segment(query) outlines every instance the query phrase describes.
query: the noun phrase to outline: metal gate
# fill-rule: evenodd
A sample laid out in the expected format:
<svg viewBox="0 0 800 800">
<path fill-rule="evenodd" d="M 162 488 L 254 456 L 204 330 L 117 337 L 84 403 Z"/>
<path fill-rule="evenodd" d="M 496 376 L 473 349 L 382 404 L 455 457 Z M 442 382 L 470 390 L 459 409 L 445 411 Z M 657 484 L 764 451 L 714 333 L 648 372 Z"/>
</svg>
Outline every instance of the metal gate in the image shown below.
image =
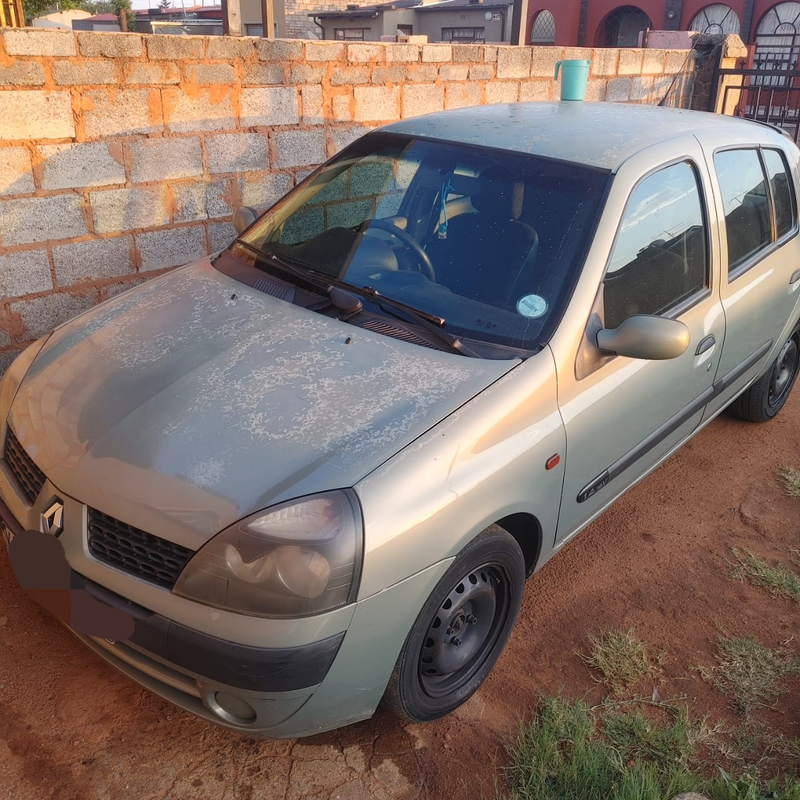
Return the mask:
<svg viewBox="0 0 800 800">
<path fill-rule="evenodd" d="M 24 27 L 25 23 L 25 18 L 22 4 L 22 0 L 0 0 L 0 28 L 7 27 Z"/>
<path fill-rule="evenodd" d="M 714 82 L 717 92 L 711 105 L 726 114 L 759 121 L 780 127 L 792 136 L 796 142 L 800 140 L 800 70 L 797 65 L 800 60 L 800 35 L 770 34 L 760 34 L 749 58 L 740 60 L 735 69 L 716 69 Z"/>
</svg>

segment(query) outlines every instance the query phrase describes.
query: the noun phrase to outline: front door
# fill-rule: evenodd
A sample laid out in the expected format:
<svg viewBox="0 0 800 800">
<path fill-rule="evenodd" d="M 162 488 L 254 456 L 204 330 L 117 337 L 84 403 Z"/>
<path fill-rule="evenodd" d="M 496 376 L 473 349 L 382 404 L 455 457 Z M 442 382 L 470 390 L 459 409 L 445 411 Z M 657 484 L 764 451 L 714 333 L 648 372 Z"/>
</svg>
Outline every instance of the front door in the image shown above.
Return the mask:
<svg viewBox="0 0 800 800">
<path fill-rule="evenodd" d="M 605 264 L 597 263 L 603 256 L 593 250 L 581 280 L 590 280 L 591 269 L 596 270 L 594 288 L 600 283 L 584 341 L 571 351 L 554 338 L 553 345 L 558 370 L 559 405 L 566 430 L 567 453 L 563 496 L 556 543 L 565 541 L 598 514 L 623 491 L 648 472 L 696 428 L 701 419 L 719 361 L 725 326 L 716 283 L 717 246 L 710 235 L 707 198 L 711 197 L 707 169 L 697 140 L 687 136 L 639 155 L 624 164 L 614 180 L 600 229 L 617 233 L 605 249 Z M 591 345 L 597 328 L 615 328 L 633 314 L 661 315 L 681 320 L 692 334 L 688 349 L 678 358 L 661 361 L 640 360 L 617 356 L 604 356 Z"/>
</svg>

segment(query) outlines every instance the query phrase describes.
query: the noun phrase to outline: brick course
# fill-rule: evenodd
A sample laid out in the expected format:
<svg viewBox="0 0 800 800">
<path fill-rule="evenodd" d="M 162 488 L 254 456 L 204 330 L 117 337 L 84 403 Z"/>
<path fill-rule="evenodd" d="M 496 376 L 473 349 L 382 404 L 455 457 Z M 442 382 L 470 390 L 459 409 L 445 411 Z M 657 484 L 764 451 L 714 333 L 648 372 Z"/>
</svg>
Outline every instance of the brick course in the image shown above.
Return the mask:
<svg viewBox="0 0 800 800">
<path fill-rule="evenodd" d="M 346 44 L 338 42 L 102 33 L 9 29 L 0 32 L 0 373 L 25 344 L 71 316 L 151 276 L 227 245 L 235 235 L 230 219 L 238 204 L 267 208 L 319 163 L 380 123 L 446 108 L 558 96 L 551 71 L 566 51 L 560 47 L 524 48 L 483 45 Z M 687 52 L 592 49 L 570 49 L 568 56 L 593 59 L 589 97 L 657 102 L 672 85 L 672 75 L 683 72 L 678 84 L 689 90 Z M 318 5 L 314 0 L 297 0 L 289 9 L 289 28 L 295 35 L 314 28 L 302 15 Z"/>
<path fill-rule="evenodd" d="M 122 158 L 122 145 L 118 143 L 94 142 L 96 143 L 69 143 L 54 145 L 43 145 L 38 148 L 42 163 L 40 170 L 42 175 L 41 185 L 44 190 L 74 189 L 124 183 L 126 179 L 125 167 Z"/>
<path fill-rule="evenodd" d="M 105 239 L 86 240 L 57 246 L 52 249 L 52 256 L 58 285 L 64 287 L 83 282 L 89 282 L 122 276 L 133 272 L 132 239 L 128 236 Z"/>
</svg>

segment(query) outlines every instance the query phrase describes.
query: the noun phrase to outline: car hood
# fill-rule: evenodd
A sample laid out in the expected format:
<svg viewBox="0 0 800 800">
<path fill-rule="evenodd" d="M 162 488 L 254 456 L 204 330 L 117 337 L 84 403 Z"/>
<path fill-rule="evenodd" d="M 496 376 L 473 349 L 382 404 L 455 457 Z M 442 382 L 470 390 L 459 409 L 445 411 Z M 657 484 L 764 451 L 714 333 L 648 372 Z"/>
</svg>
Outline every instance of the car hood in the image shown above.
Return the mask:
<svg viewBox="0 0 800 800">
<path fill-rule="evenodd" d="M 98 307 L 56 331 L 31 367 L 14 401 L 8 420 L 30 456 L 60 491 L 122 521 L 194 550 L 237 519 L 286 499 L 352 485 L 513 367 L 518 361 L 479 360 L 441 352 L 369 332 L 279 300 L 220 274 L 207 259 L 157 278 Z"/>
</svg>

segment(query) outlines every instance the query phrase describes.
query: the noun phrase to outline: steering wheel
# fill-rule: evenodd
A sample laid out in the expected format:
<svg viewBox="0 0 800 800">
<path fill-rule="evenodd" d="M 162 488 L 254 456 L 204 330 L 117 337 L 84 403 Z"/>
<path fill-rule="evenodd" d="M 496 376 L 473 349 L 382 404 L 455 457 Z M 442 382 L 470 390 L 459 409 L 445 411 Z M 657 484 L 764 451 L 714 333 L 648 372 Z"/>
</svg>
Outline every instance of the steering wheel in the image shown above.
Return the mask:
<svg viewBox="0 0 800 800">
<path fill-rule="evenodd" d="M 364 231 L 367 235 L 371 230 L 378 229 L 384 231 L 397 239 L 405 246 L 412 251 L 417 258 L 420 273 L 424 274 L 430 281 L 435 282 L 435 271 L 429 256 L 416 239 L 406 232 L 388 220 L 371 220 L 368 228 Z"/>
</svg>

